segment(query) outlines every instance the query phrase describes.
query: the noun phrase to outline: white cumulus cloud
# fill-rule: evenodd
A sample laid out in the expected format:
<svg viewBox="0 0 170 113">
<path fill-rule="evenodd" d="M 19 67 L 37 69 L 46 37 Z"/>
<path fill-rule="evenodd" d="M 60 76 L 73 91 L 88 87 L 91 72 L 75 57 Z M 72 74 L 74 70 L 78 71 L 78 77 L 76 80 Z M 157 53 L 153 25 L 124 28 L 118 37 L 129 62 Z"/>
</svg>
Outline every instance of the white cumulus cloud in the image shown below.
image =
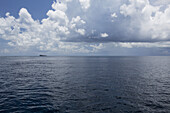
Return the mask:
<svg viewBox="0 0 170 113">
<path fill-rule="evenodd" d="M 127 17 L 128 15 L 131 19 L 130 22 L 130 26 L 129 26 L 135 33 L 137 28 L 138 29 L 141 36 L 142 36 L 145 38 L 158 39 L 162 40 L 163 39 L 168 39 L 170 35 L 170 25 L 169 27 L 170 19 L 170 15 L 169 17 L 170 11 L 170 6 L 167 7 L 164 11 L 160 11 L 160 6 L 154 6 L 150 4 L 149 0 L 129 0 L 129 4 L 125 4 L 120 7 L 120 13 L 125 16 Z"/>
<path fill-rule="evenodd" d="M 110 36 L 106 33 L 101 33 L 100 36 L 104 38 Z"/>
<path fill-rule="evenodd" d="M 90 0 L 79 0 L 80 3 L 83 9 L 86 10 L 90 7 Z"/>
</svg>

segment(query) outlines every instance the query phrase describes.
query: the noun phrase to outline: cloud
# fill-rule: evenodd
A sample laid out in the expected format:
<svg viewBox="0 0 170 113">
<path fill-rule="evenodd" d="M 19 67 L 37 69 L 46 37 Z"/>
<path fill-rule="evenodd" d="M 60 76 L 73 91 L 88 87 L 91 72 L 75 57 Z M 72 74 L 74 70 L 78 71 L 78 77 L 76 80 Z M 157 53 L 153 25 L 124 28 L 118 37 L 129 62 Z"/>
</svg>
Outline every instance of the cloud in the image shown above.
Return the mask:
<svg viewBox="0 0 170 113">
<path fill-rule="evenodd" d="M 0 51 L 0 53 L 4 53 L 3 54 L 9 53 L 9 50 L 8 49 L 4 49 Z"/>
<path fill-rule="evenodd" d="M 170 0 L 151 0 L 151 3 L 152 1 L 154 5 L 165 5 L 170 4 Z"/>
<path fill-rule="evenodd" d="M 104 38 L 108 37 L 109 35 L 106 33 L 101 33 L 100 36 Z"/>
<path fill-rule="evenodd" d="M 79 0 L 80 3 L 82 7 L 82 9 L 87 10 L 90 6 L 90 0 Z"/>
<path fill-rule="evenodd" d="M 112 13 L 114 14 L 111 14 L 112 19 L 113 18 L 117 18 L 117 17 L 116 13 Z"/>
<path fill-rule="evenodd" d="M 67 9 L 67 5 L 65 3 L 56 1 L 57 2 L 53 2 L 52 7 L 54 10 L 59 10 L 65 12 Z"/>
<path fill-rule="evenodd" d="M 141 47 L 150 48 L 154 48 L 152 47 L 156 48 L 154 47 L 159 48 L 169 48 L 170 46 L 170 42 L 169 41 L 167 42 L 156 42 L 152 43 L 144 42 L 145 43 L 137 42 L 129 42 L 123 43 L 121 42 L 117 43 L 113 43 L 114 46 L 117 47 L 134 48 L 135 47 L 140 48 Z"/>
<path fill-rule="evenodd" d="M 140 34 L 138 35 L 144 38 L 141 40 L 159 41 L 165 40 L 169 40 L 170 33 L 169 28 L 170 30 L 170 26 L 168 24 L 170 23 L 169 18 L 170 20 L 169 12 L 170 14 L 170 6 L 167 7 L 164 11 L 160 11 L 160 6 L 152 6 L 148 0 L 129 0 L 129 4 L 123 4 L 120 8 L 120 13 L 126 17 L 130 17 L 130 23 L 129 25 L 132 32 L 132 33 L 137 32 Z"/>
<path fill-rule="evenodd" d="M 52 5 L 50 10 L 46 13 L 47 17 L 41 20 L 34 20 L 29 12 L 26 8 L 21 8 L 18 14 L 19 16 L 18 18 L 12 17 L 8 11 L 5 17 L 0 17 L 0 39 L 6 40 L 4 43 L 10 47 L 17 49 L 21 51 L 38 51 L 47 52 L 49 51 L 59 53 L 91 53 L 95 52 L 100 51 L 109 47 L 124 47 L 128 48 L 145 47 L 153 47 L 162 48 L 169 47 L 170 35 L 170 5 L 163 3 L 166 1 L 162 1 L 136 0 L 111 0 L 105 1 L 101 0 L 97 1 L 85 0 L 63 0 L 62 2 L 54 1 Z M 77 7 L 71 7 L 74 3 Z M 170 3 L 167 0 L 166 3 Z M 162 9 L 163 5 L 165 7 Z"/>
<path fill-rule="evenodd" d="M 76 32 L 82 34 L 80 35 L 85 35 L 85 30 L 83 29 L 77 29 Z"/>
<path fill-rule="evenodd" d="M 66 40 L 69 36 L 73 36 L 78 37 L 84 35 L 85 35 L 85 30 L 82 26 L 86 23 L 80 16 L 72 17 L 70 21 L 66 13 L 67 9 L 67 2 L 71 2 L 70 1 L 66 1 L 62 3 L 60 3 L 56 1 L 52 5 L 53 9 L 48 11 L 47 14 L 48 17 L 43 19 L 41 22 L 37 20 L 34 20 L 31 15 L 27 10 L 28 9 L 22 8 L 19 12 L 19 18 L 16 18 L 12 16 L 10 16 L 10 13 L 7 13 L 5 18 L 0 18 L 0 24 L 1 22 L 0 29 L 0 37 L 5 40 L 8 40 L 8 46 L 12 47 L 17 48 L 21 51 L 25 51 L 34 48 L 34 50 L 46 51 L 61 52 L 59 53 L 71 51 L 72 53 L 77 52 L 83 52 L 88 53 L 94 50 L 89 50 L 88 51 L 88 46 L 89 48 L 91 44 L 86 44 L 67 42 L 63 42 L 60 40 Z M 97 50 L 96 46 L 95 50 Z"/>
<path fill-rule="evenodd" d="M 20 17 L 18 21 L 21 23 L 30 24 L 34 23 L 34 21 L 31 16 L 31 14 L 26 10 L 28 9 L 23 8 L 21 10 L 20 8 L 19 17 Z M 9 16 L 9 14 L 5 14 L 8 16 Z"/>
<path fill-rule="evenodd" d="M 117 18 L 118 17 L 116 13 L 112 13 L 114 14 L 111 14 L 112 22 L 114 22 L 114 18 Z"/>
</svg>

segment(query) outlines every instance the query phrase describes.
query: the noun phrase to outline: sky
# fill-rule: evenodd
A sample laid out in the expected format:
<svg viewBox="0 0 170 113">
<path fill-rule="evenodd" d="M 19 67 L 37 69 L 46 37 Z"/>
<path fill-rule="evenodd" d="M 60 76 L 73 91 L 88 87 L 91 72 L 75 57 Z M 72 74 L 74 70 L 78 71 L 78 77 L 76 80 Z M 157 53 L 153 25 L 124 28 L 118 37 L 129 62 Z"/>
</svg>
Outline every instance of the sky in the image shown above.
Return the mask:
<svg viewBox="0 0 170 113">
<path fill-rule="evenodd" d="M 46 54 L 50 56 L 66 55 L 99 56 L 163 56 L 161 55 L 170 56 L 170 0 L 0 0 L 0 56 L 36 56 L 40 54 Z"/>
</svg>

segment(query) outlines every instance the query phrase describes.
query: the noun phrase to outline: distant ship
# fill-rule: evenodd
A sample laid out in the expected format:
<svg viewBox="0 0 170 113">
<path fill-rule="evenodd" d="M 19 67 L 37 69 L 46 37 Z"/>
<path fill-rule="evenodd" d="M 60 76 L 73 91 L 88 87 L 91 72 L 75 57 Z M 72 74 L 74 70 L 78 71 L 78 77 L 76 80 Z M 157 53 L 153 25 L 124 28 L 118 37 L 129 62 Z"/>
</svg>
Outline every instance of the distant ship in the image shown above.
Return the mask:
<svg viewBox="0 0 170 113">
<path fill-rule="evenodd" d="M 48 55 L 38 55 L 41 57 L 46 57 Z"/>
</svg>

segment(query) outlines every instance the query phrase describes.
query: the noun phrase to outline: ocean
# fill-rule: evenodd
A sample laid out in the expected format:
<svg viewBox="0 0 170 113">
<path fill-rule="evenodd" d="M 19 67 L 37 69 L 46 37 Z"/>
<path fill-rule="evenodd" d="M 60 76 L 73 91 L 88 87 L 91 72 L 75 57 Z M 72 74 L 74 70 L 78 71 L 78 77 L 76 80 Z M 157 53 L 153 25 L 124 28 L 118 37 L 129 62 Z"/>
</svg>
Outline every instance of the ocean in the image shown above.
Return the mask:
<svg viewBox="0 0 170 113">
<path fill-rule="evenodd" d="M 0 57 L 0 112 L 3 113 L 153 113 L 166 113 L 170 112 L 170 57 L 166 56 L 130 57 L 99 57 L 94 57 Z"/>
</svg>

